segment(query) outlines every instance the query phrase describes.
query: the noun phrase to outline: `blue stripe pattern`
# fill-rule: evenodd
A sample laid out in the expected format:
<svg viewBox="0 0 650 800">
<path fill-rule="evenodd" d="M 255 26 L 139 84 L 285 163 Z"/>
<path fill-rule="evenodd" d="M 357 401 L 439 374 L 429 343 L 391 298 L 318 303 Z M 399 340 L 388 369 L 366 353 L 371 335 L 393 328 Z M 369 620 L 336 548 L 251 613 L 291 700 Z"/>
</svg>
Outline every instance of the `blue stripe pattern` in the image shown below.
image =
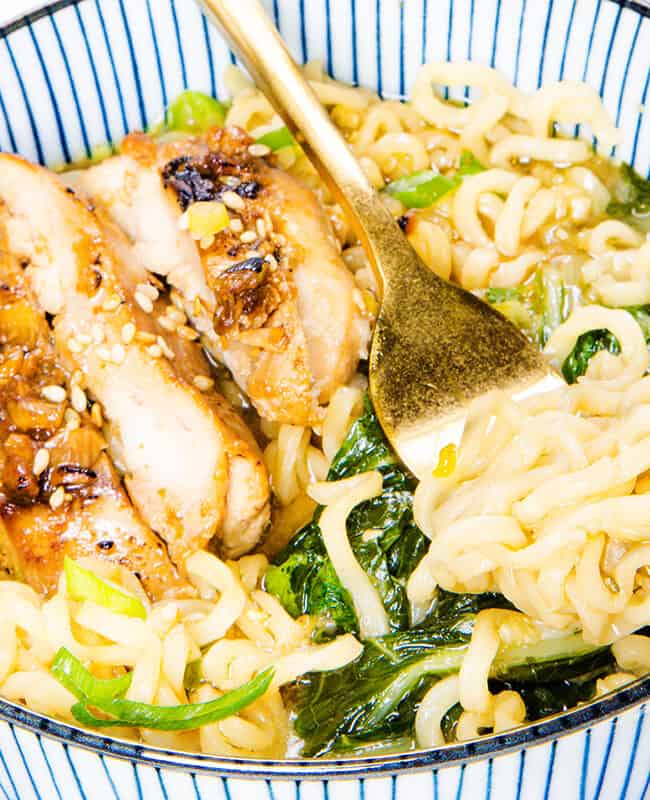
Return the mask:
<svg viewBox="0 0 650 800">
<path fill-rule="evenodd" d="M 526 85 L 561 79 L 590 79 L 602 94 L 628 139 L 619 152 L 645 174 L 650 168 L 650 115 L 639 110 L 648 104 L 650 88 L 650 18 L 608 0 L 399 0 L 326 0 L 266 0 L 277 24 L 301 60 L 323 56 L 327 70 L 342 81 L 369 83 L 386 97 L 404 96 L 419 64 L 429 60 L 481 57 Z M 25 153 L 46 164 L 89 157 L 97 145 L 120 139 L 132 126 L 146 127 L 180 88 L 193 88 L 218 96 L 224 65 L 237 60 L 188 0 L 77 0 L 6 34 L 0 48 L 0 149 Z M 427 796 L 435 800 L 562 800 L 571 796 L 586 800 L 641 800 L 650 790 L 650 735 L 642 706 L 572 736 L 511 755 L 492 754 L 488 761 L 449 766 L 437 762 L 428 773 L 349 783 L 345 794 L 358 800 L 374 800 L 375 796 L 406 800 Z M 193 761 L 191 773 L 175 773 L 164 768 L 172 756 L 128 768 L 107 754 L 114 752 L 108 744 L 98 753 L 82 753 L 70 743 L 44 742 L 38 730 L 17 734 L 9 723 L 0 722 L 0 800 L 53 798 L 52 786 L 58 800 L 94 800 L 103 789 L 117 800 L 215 797 L 224 800 L 248 800 L 247 784 L 196 771 L 211 773 L 210 761 Z M 271 800 L 339 797 L 338 784 L 314 777 L 315 784 L 260 782 L 250 794 Z M 197 31 L 199 38 L 188 40 L 187 31 Z M 618 58 L 626 60 L 622 74 Z"/>
</svg>

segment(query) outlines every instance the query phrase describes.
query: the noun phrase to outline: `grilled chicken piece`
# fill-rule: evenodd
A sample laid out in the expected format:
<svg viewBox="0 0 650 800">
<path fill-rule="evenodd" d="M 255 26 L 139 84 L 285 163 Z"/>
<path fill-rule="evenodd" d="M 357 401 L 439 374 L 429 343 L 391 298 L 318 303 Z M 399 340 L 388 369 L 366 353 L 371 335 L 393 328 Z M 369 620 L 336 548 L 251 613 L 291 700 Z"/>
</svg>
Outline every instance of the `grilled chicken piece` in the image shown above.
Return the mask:
<svg viewBox="0 0 650 800">
<path fill-rule="evenodd" d="M 82 371 L 90 394 L 100 402 L 108 424 L 108 449 L 115 463 L 125 472 L 124 480 L 132 500 L 148 524 L 166 540 L 173 560 L 180 565 L 188 553 L 204 547 L 224 524 L 229 486 L 228 448 L 214 410 L 197 388 L 185 381 L 151 339 L 151 333 L 137 330 L 137 319 L 117 276 L 124 270 L 99 221 L 55 176 L 14 156 L 2 155 L 0 159 L 0 193 L 9 249 L 26 264 L 25 274 L 41 308 L 53 315 L 57 354 L 70 368 Z M 150 309 L 146 294 L 139 293 L 138 302 Z"/>
<path fill-rule="evenodd" d="M 294 424 L 308 424 L 319 419 L 319 403 L 327 402 L 336 388 L 349 380 L 367 346 L 368 328 L 355 303 L 353 281 L 341 258 L 329 224 L 312 191 L 289 175 L 250 155 L 248 148 L 252 140 L 239 130 L 215 130 L 206 140 L 190 139 L 157 146 L 143 135 L 128 136 L 121 155 L 78 174 L 76 179 L 131 237 L 148 271 L 164 275 L 187 301 L 188 310 L 212 354 L 226 365 L 263 418 Z M 203 240 L 199 249 L 189 233 L 181 228 L 181 213 L 195 201 L 226 200 L 231 218 L 239 218 L 245 241 L 231 227 L 218 234 L 211 244 Z M 194 301 L 197 296 L 202 299 L 203 314 Z M 162 179 L 152 179 L 155 170 L 161 171 Z M 166 256 L 160 255 L 162 241 Z"/>
<path fill-rule="evenodd" d="M 228 465 L 228 487 L 225 513 L 216 545 L 223 557 L 237 557 L 250 550 L 260 540 L 269 520 L 270 487 L 261 452 L 251 432 L 225 399 L 215 390 L 210 366 L 194 331 L 185 325 L 178 324 L 179 309 L 161 296 L 153 302 L 153 313 L 145 314 L 134 299 L 138 288 L 148 283 L 152 277 L 140 262 L 137 244 L 131 243 L 122 231 L 106 215 L 101 209 L 97 209 L 97 216 L 101 222 L 105 237 L 118 257 L 115 263 L 116 273 L 127 300 L 131 305 L 138 330 L 149 333 L 170 349 L 177 374 L 189 384 L 203 386 L 203 399 L 212 411 L 227 455 Z"/>
<path fill-rule="evenodd" d="M 67 400 L 52 402 L 42 399 L 43 387 L 68 385 L 80 392 L 79 382 L 57 364 L 50 330 L 43 313 L 38 308 L 25 283 L 21 269 L 5 254 L 0 253 L 0 360 L 2 377 L 0 381 L 0 569 L 5 576 L 26 581 L 45 595 L 56 588 L 65 555 L 75 558 L 94 555 L 121 565 L 138 576 L 152 599 L 193 594 L 192 587 L 178 574 L 159 538 L 147 527 L 132 506 L 104 450 L 106 443 L 85 409 L 72 410 Z M 46 452 L 47 460 L 38 464 Z"/>
<path fill-rule="evenodd" d="M 107 456 L 102 455 L 95 466 L 92 494 L 84 499 L 76 499 L 55 510 L 42 502 L 25 507 L 16 506 L 3 510 L 5 546 L 13 555 L 12 570 L 18 578 L 27 582 L 38 592 L 48 594 L 56 589 L 65 554 L 74 559 L 89 556 L 94 556 L 123 566 L 138 577 L 152 600 L 174 597 L 193 596 L 192 586 L 181 577 L 172 563 L 163 544 L 142 521 L 131 505 Z"/>
</svg>

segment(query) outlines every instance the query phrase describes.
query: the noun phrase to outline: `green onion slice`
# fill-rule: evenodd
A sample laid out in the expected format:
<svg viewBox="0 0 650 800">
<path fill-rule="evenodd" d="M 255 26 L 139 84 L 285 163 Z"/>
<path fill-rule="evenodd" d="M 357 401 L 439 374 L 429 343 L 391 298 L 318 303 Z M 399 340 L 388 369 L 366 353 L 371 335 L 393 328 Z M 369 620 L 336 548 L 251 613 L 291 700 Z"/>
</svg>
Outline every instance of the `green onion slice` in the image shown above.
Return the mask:
<svg viewBox="0 0 650 800">
<path fill-rule="evenodd" d="M 116 613 L 138 618 L 145 619 L 147 615 L 147 611 L 141 601 L 134 596 L 122 591 L 110 583 L 99 577 L 91 571 L 84 568 L 69 557 L 65 555 L 64 564 L 67 592 L 72 599 L 79 601 L 91 601 Z"/>
<path fill-rule="evenodd" d="M 50 672 L 80 701 L 71 708 L 75 720 L 91 727 L 104 727 L 127 726 L 169 731 L 194 729 L 220 720 L 237 713 L 255 701 L 265 693 L 273 679 L 274 669 L 269 667 L 248 682 L 216 699 L 201 703 L 172 706 L 159 706 L 127 700 L 123 696 L 130 684 L 131 676 L 110 680 L 101 680 L 94 678 L 76 657 L 63 647 L 56 653 Z M 89 708 L 93 706 L 113 718 L 107 719 L 95 715 Z"/>
<path fill-rule="evenodd" d="M 442 197 L 455 189 L 461 184 L 463 177 L 475 174 L 485 169 L 478 161 L 470 151 L 462 151 L 459 167 L 454 176 L 445 176 L 431 170 L 419 171 L 391 183 L 386 188 L 387 192 L 398 199 L 408 208 L 423 208 L 430 207 Z"/>
<path fill-rule="evenodd" d="M 132 673 L 128 673 L 120 677 L 112 679 L 99 679 L 94 677 L 70 651 L 63 647 L 57 651 L 50 669 L 55 678 L 69 691 L 79 699 L 84 699 L 91 697 L 100 702 L 109 702 L 118 697 L 123 697 L 129 689 L 132 679 Z"/>
<path fill-rule="evenodd" d="M 283 148 L 296 145 L 296 141 L 287 127 L 284 126 L 268 132 L 257 139 L 257 143 L 265 145 L 270 148 L 271 151 L 276 151 Z"/>
<path fill-rule="evenodd" d="M 173 131 L 181 131 L 196 134 L 201 134 L 213 127 L 222 127 L 225 120 L 225 109 L 219 101 L 203 93 L 189 90 L 182 93 L 168 106 L 165 117 L 167 128 Z"/>
</svg>

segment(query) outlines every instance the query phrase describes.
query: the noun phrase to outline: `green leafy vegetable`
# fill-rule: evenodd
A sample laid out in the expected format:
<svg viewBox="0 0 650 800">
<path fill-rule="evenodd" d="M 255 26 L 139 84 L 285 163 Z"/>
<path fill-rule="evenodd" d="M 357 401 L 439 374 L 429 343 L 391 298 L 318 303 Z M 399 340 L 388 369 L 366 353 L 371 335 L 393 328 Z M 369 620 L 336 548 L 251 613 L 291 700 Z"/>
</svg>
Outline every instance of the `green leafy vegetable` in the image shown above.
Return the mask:
<svg viewBox="0 0 650 800">
<path fill-rule="evenodd" d="M 100 578 L 91 571 L 84 568 L 66 555 L 63 560 L 67 594 L 73 599 L 79 601 L 91 601 L 116 613 L 144 619 L 147 615 L 146 609 L 140 600 L 134 596 L 126 593 L 110 583 Z"/>
<path fill-rule="evenodd" d="M 57 653 L 51 667 L 51 671 L 55 678 L 80 700 L 71 708 L 74 718 L 83 724 L 94 727 L 132 726 L 160 730 L 189 730 L 220 720 L 237 713 L 263 695 L 272 681 L 274 671 L 269 667 L 250 681 L 212 701 L 201 703 L 172 706 L 159 706 L 131 701 L 123 698 L 131 683 L 131 674 L 112 680 L 97 680 L 72 653 L 62 647 Z M 96 716 L 91 710 L 91 706 L 109 715 L 110 719 Z"/>
<path fill-rule="evenodd" d="M 562 365 L 562 373 L 567 383 L 572 384 L 580 377 L 586 373 L 590 359 L 598 352 L 604 350 L 616 354 L 620 353 L 620 346 L 618 340 L 609 330 L 599 329 L 587 332 L 579 336 L 573 349 Z"/>
<path fill-rule="evenodd" d="M 285 691 L 285 698 L 296 713 L 294 724 L 295 732 L 304 739 L 303 755 L 321 756 L 327 753 L 347 754 L 350 749 L 366 745 L 388 747 L 392 741 L 412 736 L 414 717 L 421 698 L 435 681 L 459 670 L 466 651 L 474 617 L 470 615 L 455 623 L 443 620 L 427 628 L 400 632 L 366 642 L 362 656 L 355 663 L 335 672 L 305 675 Z M 502 649 L 493 666 L 492 677 L 518 691 L 527 686 L 545 686 L 547 695 L 538 694 L 538 708 L 550 699 L 558 684 L 588 672 L 592 678 L 611 672 L 612 658 L 608 649 L 587 645 L 578 634 Z"/>
<path fill-rule="evenodd" d="M 454 175 L 447 176 L 431 170 L 420 171 L 390 183 L 386 188 L 387 192 L 398 199 L 408 208 L 425 208 L 432 205 L 445 195 L 454 190 L 461 184 L 463 177 L 481 172 L 485 169 L 469 151 L 463 151 L 458 169 Z"/>
<path fill-rule="evenodd" d="M 608 215 L 621 219 L 635 226 L 644 232 L 650 232 L 650 181 L 645 179 L 627 164 L 622 164 L 620 170 L 620 178 L 614 189 L 614 199 L 609 204 L 606 210 Z"/>
<path fill-rule="evenodd" d="M 195 134 L 204 133 L 211 128 L 223 126 L 225 119 L 225 108 L 219 101 L 203 93 L 189 90 L 180 94 L 167 109 L 165 119 L 167 129 L 174 131 L 180 131 Z"/>
<path fill-rule="evenodd" d="M 183 684 L 186 691 L 193 691 L 199 688 L 204 681 L 202 670 L 202 659 L 198 658 L 188 663 L 185 668 Z"/>
<path fill-rule="evenodd" d="M 284 126 L 268 132 L 257 139 L 257 143 L 265 145 L 270 148 L 271 151 L 276 151 L 288 147 L 294 146 L 297 144 L 289 129 L 285 126 Z"/>
<path fill-rule="evenodd" d="M 552 333 L 567 317 L 569 312 L 568 295 L 559 271 L 548 266 L 538 268 L 532 279 L 517 287 L 505 288 L 490 288 L 485 291 L 484 298 L 519 328 L 537 347 L 543 347 Z"/>
<path fill-rule="evenodd" d="M 568 384 L 576 383 L 578 378 L 585 374 L 590 360 L 598 351 L 605 350 L 614 354 L 620 353 L 620 344 L 614 335 L 606 329 L 599 329 L 584 333 L 578 338 L 572 351 L 566 359 L 562 367 L 562 372 Z M 650 346 L 650 306 L 646 305 L 626 307 L 624 310 L 631 314 L 640 326 L 647 344 Z"/>
<path fill-rule="evenodd" d="M 412 521 L 412 507 L 413 479 L 398 463 L 385 438 L 370 404 L 366 400 L 365 413 L 353 425 L 330 469 L 328 480 L 335 480 L 377 468 L 383 473 L 384 487 L 382 495 L 358 506 L 348 518 L 348 532 L 354 553 L 380 595 L 393 630 L 408 627 L 409 615 L 404 583 L 427 549 L 428 542 Z M 327 554 L 318 525 L 320 510 L 316 510 L 315 519 L 298 533 L 267 571 L 265 579 L 265 589 L 275 595 L 293 616 L 307 613 L 316 616 L 320 621 L 315 634 L 319 640 L 338 633 L 358 631 L 357 619 L 350 596 L 340 583 Z M 369 530 L 377 532 L 370 538 L 363 536 Z"/>
</svg>

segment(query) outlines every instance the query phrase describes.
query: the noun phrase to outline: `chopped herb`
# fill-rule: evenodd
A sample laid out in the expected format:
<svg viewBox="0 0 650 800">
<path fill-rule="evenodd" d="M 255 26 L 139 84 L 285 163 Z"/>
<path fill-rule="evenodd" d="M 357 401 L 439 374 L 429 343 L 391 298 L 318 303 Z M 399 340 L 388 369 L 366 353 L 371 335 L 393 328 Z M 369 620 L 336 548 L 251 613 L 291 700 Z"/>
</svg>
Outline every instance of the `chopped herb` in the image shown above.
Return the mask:
<svg viewBox="0 0 650 800">
<path fill-rule="evenodd" d="M 203 93 L 188 90 L 180 94 L 167 109 L 165 116 L 165 122 L 168 130 L 199 134 L 207 132 L 210 128 L 223 126 L 225 119 L 225 108 L 219 101 Z"/>
<path fill-rule="evenodd" d="M 624 163 L 620 169 L 620 178 L 613 190 L 614 198 L 609 204 L 606 210 L 608 215 L 623 220 L 644 232 L 650 232 L 650 180 L 645 179 L 640 175 L 629 165 Z"/>
<path fill-rule="evenodd" d="M 276 151 L 288 147 L 294 146 L 297 144 L 289 129 L 285 126 L 284 126 L 268 132 L 257 139 L 257 143 L 265 145 L 270 148 L 271 151 Z"/>
<path fill-rule="evenodd" d="M 399 200 L 408 208 L 425 208 L 432 205 L 445 195 L 453 191 L 461 184 L 463 177 L 475 174 L 484 170 L 484 168 L 469 151 L 463 151 L 458 169 L 454 175 L 446 176 L 432 170 L 419 171 L 391 183 L 385 188 L 388 193 Z"/>
<path fill-rule="evenodd" d="M 55 678 L 79 700 L 71 710 L 76 720 L 91 727 L 104 727 L 127 726 L 169 731 L 194 729 L 220 720 L 237 713 L 252 703 L 264 694 L 272 681 L 274 670 L 268 668 L 240 687 L 224 694 L 218 698 L 207 702 L 174 706 L 161 706 L 131 701 L 123 698 L 131 683 L 131 674 L 112 680 L 97 680 L 67 648 L 62 648 L 57 653 L 50 669 Z M 108 717 L 97 717 L 92 708 L 102 711 Z"/>
</svg>

